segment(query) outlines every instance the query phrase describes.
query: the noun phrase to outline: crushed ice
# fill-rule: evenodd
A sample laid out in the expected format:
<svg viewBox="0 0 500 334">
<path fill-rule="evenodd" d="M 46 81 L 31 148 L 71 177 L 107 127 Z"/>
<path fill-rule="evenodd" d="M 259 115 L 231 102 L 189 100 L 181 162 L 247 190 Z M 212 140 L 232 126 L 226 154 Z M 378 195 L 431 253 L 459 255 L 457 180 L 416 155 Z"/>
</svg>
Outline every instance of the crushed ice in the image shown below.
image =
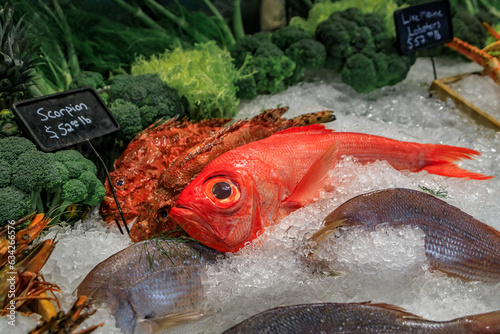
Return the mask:
<svg viewBox="0 0 500 334">
<path fill-rule="evenodd" d="M 320 254 L 334 269 L 344 272 L 344 276 L 332 276 L 312 271 L 303 257 L 308 252 L 306 238 L 320 228 L 323 218 L 341 204 L 354 196 L 374 190 L 392 187 L 404 187 L 419 190 L 423 187 L 446 194 L 444 200 L 499 230 L 500 207 L 497 203 L 500 196 L 499 178 L 486 181 L 471 181 L 396 170 L 383 161 L 364 166 L 347 157 L 329 172 L 328 185 L 315 202 L 291 214 L 279 224 L 267 230 L 259 239 L 260 247 L 249 246 L 236 254 L 232 254 L 208 270 L 208 300 L 211 314 L 200 321 L 165 331 L 169 333 L 219 333 L 250 316 L 275 306 L 315 302 L 352 302 L 369 301 L 395 304 L 426 318 L 441 320 L 500 309 L 500 284 L 494 286 L 476 282 L 464 282 L 429 269 L 425 258 L 423 234 L 418 228 L 391 229 L 383 226 L 371 233 L 357 229 L 341 230 L 322 249 Z M 327 126 L 335 130 L 369 133 L 401 140 L 464 146 L 483 152 L 481 157 L 461 163 L 462 167 L 487 174 L 500 176 L 499 134 L 476 124 L 452 105 L 430 97 L 427 88 L 433 79 L 430 60 L 419 58 L 404 82 L 392 87 L 386 87 L 368 94 L 358 95 L 349 87 L 323 74 L 313 73 L 314 80 L 297 85 L 280 94 L 264 96 L 242 104 L 240 118 L 253 116 L 263 108 L 273 108 L 280 104 L 291 107 L 287 117 L 324 109 L 335 109 L 337 120 Z M 108 228 L 95 214 L 73 228 L 53 227 L 45 237 L 59 240 L 54 252 L 42 271 L 48 281 L 59 284 L 64 292 L 60 297 L 65 310 L 75 301 L 72 292 L 90 270 L 100 262 L 130 244 L 128 238 L 120 235 L 116 228 Z M 473 63 L 447 63 L 437 58 L 438 76 L 442 77 L 478 70 Z M 106 324 L 96 333 L 120 333 L 114 326 L 114 319 L 105 309 L 101 309 L 84 324 L 84 328 L 102 322 Z M 0 333 L 8 326 L 0 321 Z"/>
</svg>

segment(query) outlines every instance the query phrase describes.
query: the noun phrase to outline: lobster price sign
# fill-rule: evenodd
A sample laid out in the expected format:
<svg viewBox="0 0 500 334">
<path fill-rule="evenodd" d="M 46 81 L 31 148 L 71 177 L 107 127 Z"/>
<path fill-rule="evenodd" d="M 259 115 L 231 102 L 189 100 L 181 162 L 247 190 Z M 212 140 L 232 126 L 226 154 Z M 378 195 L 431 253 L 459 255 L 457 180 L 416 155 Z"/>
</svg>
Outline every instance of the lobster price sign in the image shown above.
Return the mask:
<svg viewBox="0 0 500 334">
<path fill-rule="evenodd" d="M 449 0 L 440 0 L 404 8 L 394 12 L 394 17 L 399 48 L 399 51 L 403 54 L 409 54 L 419 50 L 442 44 L 449 42 L 453 39 L 453 34 Z"/>
<path fill-rule="evenodd" d="M 13 112 L 23 127 L 35 141 L 42 151 L 48 152 L 53 151 L 112 133 L 119 130 L 119 125 L 95 90 L 91 88 L 83 88 L 18 102 L 13 105 Z"/>
</svg>

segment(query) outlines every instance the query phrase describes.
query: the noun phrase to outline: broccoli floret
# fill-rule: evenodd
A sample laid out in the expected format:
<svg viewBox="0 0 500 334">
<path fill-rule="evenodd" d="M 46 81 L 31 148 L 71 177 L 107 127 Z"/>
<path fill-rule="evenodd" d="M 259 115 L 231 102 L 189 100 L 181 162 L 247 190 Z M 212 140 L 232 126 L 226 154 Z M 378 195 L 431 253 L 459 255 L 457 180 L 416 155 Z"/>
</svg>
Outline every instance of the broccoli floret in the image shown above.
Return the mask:
<svg viewBox="0 0 500 334">
<path fill-rule="evenodd" d="M 74 178 L 78 178 L 83 172 L 87 171 L 97 174 L 97 168 L 93 162 L 87 159 L 79 152 L 75 150 L 63 150 L 55 153 L 53 155 L 54 160 L 59 162 L 63 164 L 66 168 L 68 172 L 68 177 L 72 179 Z"/>
<path fill-rule="evenodd" d="M 110 95 L 114 101 L 110 106 L 111 110 L 122 128 L 117 135 L 126 140 L 131 140 L 137 133 L 157 120 L 164 117 L 169 118 L 176 116 L 184 117 L 186 108 L 183 103 L 181 96 L 172 88 L 166 85 L 158 76 L 147 74 L 134 76 L 125 74 L 114 77 L 111 81 Z M 126 120 L 130 116 L 122 115 L 117 115 L 123 112 L 116 109 L 118 106 L 125 109 L 127 115 L 131 114 L 132 120 Z M 140 130 L 136 125 L 137 114 L 140 118 Z M 132 107 L 131 105 L 136 106 L 139 111 Z M 124 105 L 123 101 L 130 103 Z M 117 114 L 113 112 L 113 108 Z"/>
<path fill-rule="evenodd" d="M 45 213 L 56 222 L 67 207 L 74 204 L 97 205 L 103 200 L 105 193 L 102 183 L 96 177 L 97 169 L 94 163 L 75 150 L 67 150 L 54 153 L 46 153 L 36 150 L 31 142 L 23 138 L 12 140 L 16 137 L 0 139 L 0 148 L 13 147 L 18 152 L 24 151 L 15 158 L 13 164 L 0 158 L 0 206 L 6 205 L 7 209 L 0 208 L 2 211 L 0 215 L 4 214 L 3 219 L 18 219 L 27 214 L 36 210 L 40 213 Z M 22 149 L 18 148 L 23 144 Z"/>
<path fill-rule="evenodd" d="M 354 55 L 347 60 L 341 72 L 343 82 L 353 87 L 358 92 L 369 92 L 374 89 L 388 85 L 393 85 L 403 80 L 406 76 L 411 66 L 415 60 L 415 55 L 401 56 L 394 50 L 390 53 L 376 52 L 372 49 L 365 49 L 360 53 Z"/>
<path fill-rule="evenodd" d="M 293 75 L 296 66 L 294 62 L 284 54 L 285 53 L 275 45 L 269 42 L 263 42 L 256 51 L 254 56 L 249 61 L 249 68 L 250 68 L 256 71 L 254 77 L 258 94 L 273 94 L 281 91 L 286 88 L 285 81 Z"/>
<path fill-rule="evenodd" d="M 256 38 L 251 36 L 246 36 L 238 41 L 233 49 L 232 53 L 233 57 L 240 59 L 244 56 L 244 63 L 240 65 L 238 60 L 234 60 L 237 67 L 242 67 L 242 74 L 253 74 L 254 83 L 249 79 L 241 79 L 234 84 L 238 87 L 238 96 L 245 98 L 249 98 L 254 96 L 253 86 L 255 82 L 256 89 L 256 93 L 261 94 L 272 94 L 284 90 L 294 74 L 296 64 L 278 47 L 268 40 L 260 41 Z"/>
<path fill-rule="evenodd" d="M 47 191 L 51 193 L 55 192 L 65 183 L 69 180 L 69 176 L 70 174 L 68 170 L 62 162 L 58 161 L 54 161 L 54 167 L 56 168 L 51 169 L 51 173 L 49 175 L 49 181 L 44 187 Z"/>
<path fill-rule="evenodd" d="M 134 104 L 130 102 L 120 99 L 118 99 L 111 104 L 109 108 L 111 112 L 117 121 L 120 125 L 120 130 L 117 132 L 116 137 L 124 140 L 129 141 L 133 139 L 143 128 L 141 121 L 141 114 L 139 108 Z"/>
<path fill-rule="evenodd" d="M 9 220 L 16 220 L 21 218 L 30 213 L 31 205 L 31 198 L 29 195 L 13 186 L 7 186 L 9 187 L 0 188 L 0 226 L 5 226 Z"/>
<path fill-rule="evenodd" d="M 316 39 L 325 45 L 327 53 L 326 65 L 336 71 L 341 71 L 342 80 L 359 92 L 367 92 L 386 85 L 392 85 L 404 79 L 415 60 L 415 55 L 401 56 L 396 51 L 394 40 L 387 31 L 383 19 L 375 13 L 363 14 L 359 9 L 349 8 L 349 9 L 333 13 L 329 18 L 318 25 L 316 31 Z"/>
<path fill-rule="evenodd" d="M 237 97 L 241 99 L 254 99 L 257 95 L 257 88 L 254 77 L 252 76 L 248 76 L 242 78 L 235 82 L 235 86 L 236 86 L 238 90 L 237 93 Z"/>
<path fill-rule="evenodd" d="M 311 39 L 310 35 L 304 31 L 298 28 L 290 26 L 287 26 L 280 28 L 271 33 L 271 41 L 282 50 L 285 51 L 288 47 L 297 42 L 304 39 Z"/>
<path fill-rule="evenodd" d="M 346 62 L 343 68 L 341 73 L 342 81 L 351 86 L 358 92 L 368 92 L 376 88 L 377 75 L 373 61 L 363 54 L 359 53 L 349 58 Z"/>
<path fill-rule="evenodd" d="M 158 113 L 156 117 L 146 125 L 148 126 L 155 121 L 160 118 L 170 118 L 175 116 L 182 117 L 185 115 L 185 107 L 181 97 L 176 90 L 165 85 L 163 85 L 157 89 L 161 89 L 161 94 L 155 94 L 152 89 L 151 92 L 140 107 L 147 107 L 156 108 Z"/>
<path fill-rule="evenodd" d="M 12 172 L 12 167 L 9 163 L 4 160 L 0 160 L 0 188 L 6 187 L 10 184 L 11 180 Z"/>
<path fill-rule="evenodd" d="M 157 107 L 149 106 L 144 106 L 140 108 L 139 109 L 139 110 L 141 122 L 142 127 L 145 128 L 152 124 L 154 120 L 158 117 L 158 109 Z"/>
<path fill-rule="evenodd" d="M 324 45 L 319 42 L 309 38 L 300 40 L 290 45 L 286 50 L 286 55 L 299 66 L 306 68 L 315 69 L 323 67 L 326 59 L 326 50 Z"/>
<path fill-rule="evenodd" d="M 95 184 L 95 185 L 94 189 L 88 193 L 88 195 L 84 203 L 85 204 L 92 206 L 98 205 L 99 204 L 103 201 L 106 194 L 106 191 L 103 184 L 99 181 Z"/>
<path fill-rule="evenodd" d="M 63 200 L 63 204 L 61 207 L 67 208 L 66 207 L 72 204 L 83 202 L 87 197 L 88 193 L 87 188 L 83 182 L 78 179 L 71 179 L 62 186 L 61 200 Z"/>
<path fill-rule="evenodd" d="M 237 68 L 239 68 L 243 65 L 248 54 L 253 55 L 259 47 L 261 43 L 261 41 L 253 35 L 246 35 L 239 39 L 232 48 L 230 53 L 232 58 L 234 59 L 234 63 Z"/>
<path fill-rule="evenodd" d="M 96 72 L 88 71 L 81 71 L 81 72 L 73 76 L 73 79 L 70 85 L 70 89 L 89 87 L 96 89 L 104 87 L 105 83 L 103 77 L 100 73 Z"/>
<path fill-rule="evenodd" d="M 36 151 L 36 146 L 29 140 L 25 138 L 21 137 L 8 137 L 0 140 L 0 159 L 4 160 L 12 165 L 22 153 L 32 151 Z"/>
<path fill-rule="evenodd" d="M 51 177 L 57 176 L 54 164 L 54 160 L 51 155 L 45 153 L 40 151 L 31 151 L 21 154 L 13 164 L 12 185 L 27 193 L 35 192 L 39 192 L 51 181 Z"/>
<path fill-rule="evenodd" d="M 365 24 L 369 29 L 371 33 L 372 37 L 380 33 L 386 33 L 385 25 L 384 21 L 382 17 L 374 13 L 368 13 L 364 15 L 364 20 Z"/>
<path fill-rule="evenodd" d="M 364 48 L 374 48 L 374 42 L 371 31 L 372 28 L 367 27 L 364 15 L 359 9 L 349 9 L 333 13 L 329 18 L 318 25 L 315 34 L 317 40 L 324 44 L 327 52 L 327 66 L 337 71 L 341 69 L 348 58 L 354 54 L 358 53 Z"/>
<path fill-rule="evenodd" d="M 143 81 L 144 76 L 134 76 L 127 74 L 121 74 L 123 75 L 118 75 L 112 78 L 110 82 L 110 93 L 111 97 L 115 100 L 120 99 L 130 102 L 137 106 L 141 106 L 143 102 L 148 95 L 148 90 L 146 82 Z M 162 83 L 159 78 L 152 76 L 147 76 L 151 78 L 151 84 L 155 85 L 154 84 L 155 78 L 159 80 L 161 85 Z"/>
</svg>

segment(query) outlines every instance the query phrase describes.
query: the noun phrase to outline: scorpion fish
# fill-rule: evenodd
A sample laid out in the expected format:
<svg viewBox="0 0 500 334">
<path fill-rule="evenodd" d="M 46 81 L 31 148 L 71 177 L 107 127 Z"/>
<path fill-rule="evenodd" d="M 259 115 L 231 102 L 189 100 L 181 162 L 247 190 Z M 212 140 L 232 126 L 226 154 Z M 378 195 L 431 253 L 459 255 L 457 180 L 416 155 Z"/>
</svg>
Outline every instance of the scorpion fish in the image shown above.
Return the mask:
<svg viewBox="0 0 500 334">
<path fill-rule="evenodd" d="M 262 234 L 266 228 L 278 222 L 285 216 L 312 201 L 315 195 L 322 187 L 328 171 L 344 156 L 354 156 L 362 164 L 383 160 L 387 161 L 397 170 L 421 171 L 444 176 L 484 180 L 492 177 L 465 170 L 456 165 L 454 161 L 462 159 L 470 159 L 480 153 L 471 149 L 445 145 L 405 142 L 378 136 L 358 133 L 337 132 L 327 129 L 322 125 L 317 124 L 309 126 L 288 129 L 275 134 L 265 139 L 244 145 L 224 153 L 207 165 L 199 175 L 181 193 L 170 214 L 190 236 L 204 244 L 222 252 L 236 252 Z"/>
<path fill-rule="evenodd" d="M 217 119 L 205 120 L 195 123 L 183 119 L 181 120 L 171 119 L 161 123 L 155 123 L 144 130 L 133 139 L 119 158 L 114 162 L 114 170 L 110 174 L 125 220 L 129 223 L 137 217 L 144 203 L 159 177 L 161 172 L 169 166 L 171 162 L 186 150 L 204 140 L 210 133 L 219 129 L 230 120 L 226 119 Z M 114 223 L 115 219 L 121 219 L 107 179 L 105 184 L 106 194 L 100 208 L 100 215 L 109 223 Z"/>
<path fill-rule="evenodd" d="M 306 126 L 311 124 L 331 122 L 336 119 L 332 111 L 328 110 L 304 114 L 291 119 L 287 119 L 282 117 L 289 108 L 283 107 L 275 109 L 269 109 L 249 120 L 238 121 L 215 132 L 202 142 L 181 154 L 171 165 L 162 172 L 157 182 L 150 193 L 148 199 L 144 201 L 137 223 L 132 226 L 130 236 L 133 242 L 141 241 L 156 235 L 167 235 L 173 237 L 177 237 L 185 233 L 174 220 L 170 217 L 169 212 L 181 192 L 203 169 L 209 163 L 220 155 L 236 147 L 268 137 L 277 132 L 292 127 Z"/>
<path fill-rule="evenodd" d="M 310 239 L 318 245 L 333 231 L 341 227 L 360 225 L 369 230 L 374 229 L 376 225 L 385 224 L 396 227 L 407 225 L 418 226 L 425 233 L 425 253 L 432 269 L 436 269 L 468 281 L 480 281 L 494 283 L 500 282 L 500 232 L 469 215 L 457 208 L 431 195 L 415 190 L 398 188 L 375 191 L 354 197 L 341 205 L 325 218 L 325 227 L 316 232 Z"/>
<path fill-rule="evenodd" d="M 500 311 L 496 311 L 453 319 L 448 321 L 431 321 L 406 311 L 400 307 L 388 304 L 363 302 L 365 303 L 329 303 L 305 304 L 274 308 L 263 312 L 249 318 L 237 325 L 227 330 L 223 334 L 291 333 L 326 333 L 330 334 L 339 333 L 417 333 L 440 334 L 477 334 L 500 333 Z"/>
</svg>

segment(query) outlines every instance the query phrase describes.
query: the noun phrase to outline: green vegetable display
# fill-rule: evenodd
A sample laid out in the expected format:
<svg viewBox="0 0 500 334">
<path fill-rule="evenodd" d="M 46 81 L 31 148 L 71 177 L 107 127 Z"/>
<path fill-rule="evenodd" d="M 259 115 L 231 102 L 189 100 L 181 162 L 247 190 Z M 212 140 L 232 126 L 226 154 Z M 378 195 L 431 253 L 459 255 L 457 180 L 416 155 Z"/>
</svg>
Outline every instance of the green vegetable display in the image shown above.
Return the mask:
<svg viewBox="0 0 500 334">
<path fill-rule="evenodd" d="M 189 105 L 189 113 L 191 118 L 197 120 L 208 118 L 230 118 L 235 116 L 239 102 L 236 96 L 235 82 L 243 76 L 234 66 L 229 52 L 218 47 L 214 41 L 206 43 L 196 44 L 194 49 L 177 48 L 172 51 L 168 51 L 158 56 L 153 56 L 148 60 L 140 56 L 133 65 L 131 71 L 132 75 L 156 74 L 170 87 L 174 89 L 181 95 L 186 97 Z"/>
<path fill-rule="evenodd" d="M 325 45 L 327 52 L 327 66 L 336 71 L 341 71 L 342 80 L 359 92 L 367 92 L 386 85 L 392 85 L 404 79 L 415 60 L 415 55 L 402 56 L 398 54 L 393 39 L 386 31 L 382 18 L 375 14 L 363 14 L 358 8 L 351 8 L 344 11 L 335 12 L 326 20 L 320 23 L 316 30 L 316 39 Z"/>
<path fill-rule="evenodd" d="M 0 226 L 4 226 L 8 220 L 17 219 L 36 210 L 40 213 L 45 213 L 57 222 L 68 206 L 77 204 L 90 206 L 97 205 L 104 199 L 105 191 L 103 184 L 96 178 L 97 168 L 93 163 L 74 150 L 59 151 L 55 153 L 45 153 L 37 150 L 34 144 L 26 138 L 18 137 L 9 137 L 0 140 Z"/>
<path fill-rule="evenodd" d="M 294 27 L 287 26 L 270 33 L 260 33 L 253 35 L 248 35 L 240 38 L 231 50 L 231 55 L 234 59 L 235 66 L 240 69 L 247 76 L 237 81 L 238 97 L 252 100 L 257 94 L 273 94 L 281 91 L 301 80 L 305 69 L 322 67 L 326 58 L 326 48 L 302 30 Z"/>
<path fill-rule="evenodd" d="M 314 35 L 317 27 L 320 23 L 328 19 L 330 15 L 336 12 L 343 11 L 349 8 L 358 8 L 364 13 L 374 13 L 383 18 L 384 26 L 385 28 L 391 36 L 395 36 L 395 29 L 393 17 L 393 12 L 399 8 L 395 1 L 391 0 L 342 0 L 338 1 L 330 0 L 316 0 L 313 6 L 310 10 L 307 19 L 300 17 L 293 17 L 289 25 L 302 29 L 311 35 Z"/>
</svg>

